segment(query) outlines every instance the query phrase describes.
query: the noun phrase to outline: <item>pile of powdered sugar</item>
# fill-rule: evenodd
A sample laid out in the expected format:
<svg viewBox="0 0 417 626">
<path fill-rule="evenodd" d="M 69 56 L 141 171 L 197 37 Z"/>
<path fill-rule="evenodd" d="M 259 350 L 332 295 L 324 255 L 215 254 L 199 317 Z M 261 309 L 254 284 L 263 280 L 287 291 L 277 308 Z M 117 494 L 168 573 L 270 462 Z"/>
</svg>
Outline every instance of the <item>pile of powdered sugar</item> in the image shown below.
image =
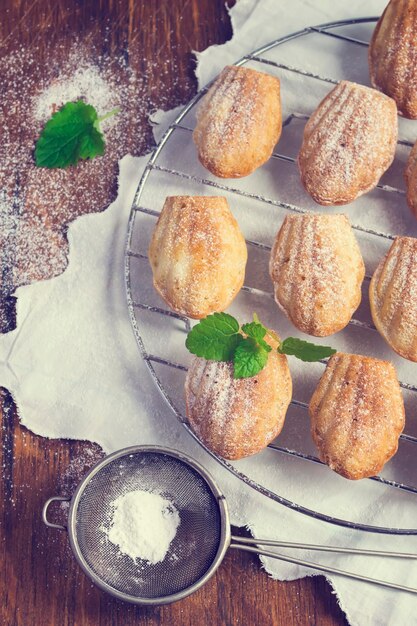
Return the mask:
<svg viewBox="0 0 417 626">
<path fill-rule="evenodd" d="M 151 564 L 162 562 L 166 556 L 180 524 L 180 518 L 177 510 L 171 502 L 156 493 L 140 490 L 125 493 L 111 503 L 112 511 L 109 529 L 103 529 L 110 541 L 117 546 L 122 554 L 129 556 L 132 560 L 141 559 Z"/>
<path fill-rule="evenodd" d="M 70 75 L 54 81 L 44 90 L 33 98 L 32 103 L 34 119 L 40 122 L 45 122 L 55 110 L 59 109 L 63 104 L 81 99 L 94 106 L 100 115 L 104 114 L 119 102 L 119 95 L 108 79 L 106 80 L 99 68 L 93 65 L 86 64 L 79 67 Z M 112 121 L 115 122 L 116 118 L 110 118 Z"/>
</svg>

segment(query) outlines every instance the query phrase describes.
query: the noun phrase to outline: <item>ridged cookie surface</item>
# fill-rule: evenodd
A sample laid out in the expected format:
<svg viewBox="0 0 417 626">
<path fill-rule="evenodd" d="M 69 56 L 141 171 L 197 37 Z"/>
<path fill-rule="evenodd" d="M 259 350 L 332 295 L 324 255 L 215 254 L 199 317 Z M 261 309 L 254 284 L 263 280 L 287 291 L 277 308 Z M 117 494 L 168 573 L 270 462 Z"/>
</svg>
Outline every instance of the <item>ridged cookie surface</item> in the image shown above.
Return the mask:
<svg viewBox="0 0 417 626">
<path fill-rule="evenodd" d="M 382 175 L 393 161 L 397 138 L 397 112 L 395 102 L 390 98 L 373 89 L 347 81 L 341 81 L 323 100 L 306 124 L 302 146 L 297 159 L 304 187 L 316 202 L 322 205 L 337 205 L 349 203 L 359 196 L 375 187 Z"/>
<path fill-rule="evenodd" d="M 240 379 L 233 379 L 233 364 L 224 362 L 209 361 L 195 357 L 186 376 L 185 390 L 187 418 L 193 430 L 207 447 L 218 455 L 228 459 L 237 459 L 252 455 L 263 449 L 281 432 L 292 393 L 292 383 L 286 357 L 277 353 L 275 349 L 269 353 L 267 365 L 255 377 Z M 276 349 L 277 344 L 267 338 L 267 341 Z"/>
<path fill-rule="evenodd" d="M 320 459 L 336 472 L 349 479 L 360 479 L 378 474 L 386 462 L 396 453 L 398 446 L 398 439 L 404 427 L 405 414 L 403 401 L 394 366 L 389 362 L 363 356 L 340 353 L 336 353 L 329 360 L 325 371 L 311 399 L 309 407 L 312 436 L 319 452 Z"/>
<path fill-rule="evenodd" d="M 407 189 L 407 202 L 415 217 L 417 217 L 417 141 L 410 152 L 408 159 L 406 168 L 404 172 Z"/>
<path fill-rule="evenodd" d="M 417 119 L 417 0 L 391 0 L 377 24 L 369 48 L 369 61 L 371 81 L 374 87 L 379 89 L 396 101 L 399 113 L 408 118 Z"/>
<path fill-rule="evenodd" d="M 345 215 L 330 215 L 311 214 L 287 216 L 278 233 L 270 256 L 270 273 L 274 286 L 275 300 L 295 326 L 301 331 L 314 336 L 325 336 L 333 334 L 346 326 L 361 301 L 361 285 L 364 277 L 365 269 L 360 250 L 348 219 Z"/>
<path fill-rule="evenodd" d="M 154 230 L 149 249 L 149 258 L 153 273 L 154 286 L 163 298 L 175 312 L 197 319 L 202 318 L 213 312 L 223 311 L 232 301 L 243 285 L 247 255 L 246 243 L 224 197 L 188 196 L 177 196 L 167 198 Z"/>
<path fill-rule="evenodd" d="M 386 256 L 380 262 L 371 280 L 369 293 L 372 317 L 378 330 L 390 346 L 403 357 L 413 361 L 417 361 L 417 239 L 409 237 L 397 237 L 394 241 Z"/>
<path fill-rule="evenodd" d="M 224 178 L 236 178 L 248 175 L 268 160 L 281 134 L 282 120 L 280 97 L 280 83 L 278 78 L 247 68 L 232 66 L 226 66 L 203 99 L 197 111 L 197 124 L 193 134 L 194 141 L 197 147 L 199 160 L 214 175 Z"/>
</svg>

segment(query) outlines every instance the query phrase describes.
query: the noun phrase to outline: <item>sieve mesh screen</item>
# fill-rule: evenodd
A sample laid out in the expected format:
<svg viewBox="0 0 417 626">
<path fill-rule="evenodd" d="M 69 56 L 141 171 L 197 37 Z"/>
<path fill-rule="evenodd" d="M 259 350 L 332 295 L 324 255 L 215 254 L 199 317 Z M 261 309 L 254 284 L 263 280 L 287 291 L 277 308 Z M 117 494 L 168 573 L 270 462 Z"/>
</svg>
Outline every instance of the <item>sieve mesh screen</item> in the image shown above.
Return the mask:
<svg viewBox="0 0 417 626">
<path fill-rule="evenodd" d="M 221 517 L 217 499 L 207 482 L 196 470 L 179 459 L 164 453 L 145 451 L 139 451 L 114 460 L 101 468 L 87 483 L 76 506 L 74 534 L 82 555 L 94 575 L 113 589 L 136 598 L 161 598 L 177 593 L 193 585 L 208 571 L 214 560 L 221 541 Z M 153 565 L 141 559 L 133 560 L 119 551 L 117 547 L 109 541 L 106 532 L 111 523 L 113 500 L 133 490 L 145 490 L 158 493 L 172 502 L 178 511 L 180 518 L 180 523 L 175 537 L 164 560 Z"/>
</svg>

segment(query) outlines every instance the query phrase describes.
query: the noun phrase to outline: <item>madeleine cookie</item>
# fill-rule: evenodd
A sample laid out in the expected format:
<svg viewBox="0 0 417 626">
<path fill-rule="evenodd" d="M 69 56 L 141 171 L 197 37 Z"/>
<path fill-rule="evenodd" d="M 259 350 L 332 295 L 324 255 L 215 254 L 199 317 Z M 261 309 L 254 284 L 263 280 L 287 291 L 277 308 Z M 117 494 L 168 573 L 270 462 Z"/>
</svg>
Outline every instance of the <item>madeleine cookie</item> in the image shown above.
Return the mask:
<svg viewBox="0 0 417 626">
<path fill-rule="evenodd" d="M 397 138 L 397 112 L 394 100 L 375 90 L 352 82 L 341 81 L 322 101 L 305 126 L 303 142 L 298 158 L 298 163 L 304 187 L 316 202 L 322 205 L 337 205 L 349 203 L 376 186 L 380 178 L 393 161 Z"/>
<path fill-rule="evenodd" d="M 417 217 L 417 141 L 410 152 L 408 159 L 406 168 L 404 173 L 407 189 L 407 202 L 415 217 Z"/>
<path fill-rule="evenodd" d="M 154 286 L 171 308 L 178 313 L 197 319 L 202 318 L 213 312 L 223 311 L 233 300 L 243 285 L 247 255 L 246 243 L 224 197 L 175 196 L 167 198 L 154 230 L 149 249 L 149 258 L 153 273 Z"/>
<path fill-rule="evenodd" d="M 369 294 L 372 317 L 377 329 L 393 350 L 406 359 L 417 362 L 417 239 L 409 237 L 397 237 L 394 241 L 386 256 L 382 259 L 373 275 L 370 285 Z"/>
<path fill-rule="evenodd" d="M 325 371 L 311 399 L 309 407 L 312 436 L 319 452 L 320 459 L 333 470 L 346 478 L 355 480 L 376 475 L 380 472 L 384 465 L 397 451 L 399 437 L 404 427 L 405 415 L 401 391 L 394 366 L 389 362 L 364 356 L 340 353 L 336 353 L 329 360 Z"/>
<path fill-rule="evenodd" d="M 297 328 L 305 333 L 316 336 L 328 336 L 344 328 L 348 323 L 361 300 L 361 286 L 365 273 L 365 269 L 360 250 L 346 215 L 330 215 L 310 214 L 287 216 L 277 234 L 270 258 L 270 273 L 274 286 L 275 299 L 278 305 Z"/>
<path fill-rule="evenodd" d="M 378 22 L 374 31 L 369 48 L 369 65 L 372 85 L 394 99 L 396 101 L 399 113 L 407 118 L 416 119 L 417 115 L 417 0 L 391 0 Z"/>
<path fill-rule="evenodd" d="M 192 137 L 197 147 L 199 159 L 203 166 L 215 175 L 222 178 L 236 178 L 248 175 L 268 160 L 281 134 L 282 120 L 279 79 L 268 74 L 242 67 L 226 66 L 203 99 L 197 111 L 197 124 Z"/>
<path fill-rule="evenodd" d="M 186 412 L 189 423 L 195 433 L 210 450 L 227 459 L 237 459 L 252 455 L 262 450 L 281 432 L 292 393 L 292 381 L 286 358 L 275 350 L 278 344 L 267 336 L 265 340 L 275 349 L 269 353 L 267 365 L 255 376 L 249 378 L 235 379 L 233 375 L 233 364 L 228 362 L 208 361 L 202 358 L 195 357 L 188 371 L 185 384 Z"/>
</svg>

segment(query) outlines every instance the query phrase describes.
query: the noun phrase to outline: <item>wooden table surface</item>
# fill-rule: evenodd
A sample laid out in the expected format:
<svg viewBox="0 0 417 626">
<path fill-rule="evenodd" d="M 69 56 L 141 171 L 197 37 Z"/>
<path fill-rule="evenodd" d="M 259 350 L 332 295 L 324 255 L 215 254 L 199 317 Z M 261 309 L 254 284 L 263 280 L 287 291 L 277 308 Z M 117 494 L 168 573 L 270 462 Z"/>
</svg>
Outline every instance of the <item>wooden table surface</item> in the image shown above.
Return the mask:
<svg viewBox="0 0 417 626">
<path fill-rule="evenodd" d="M 3 255 L 0 291 L 1 329 L 6 332 L 15 325 L 12 291 L 14 286 L 62 271 L 65 264 L 65 224 L 79 214 L 106 208 L 116 191 L 117 158 L 125 152 L 143 154 L 152 147 L 152 135 L 146 115 L 157 107 L 169 108 L 187 102 L 196 90 L 192 50 L 201 50 L 211 44 L 225 42 L 231 35 L 230 21 L 222 0 L 0 0 L 0 90 L 2 94 L 0 118 L 7 127 L 9 145 L 17 145 L 22 155 L 19 165 L 9 159 L 2 139 L 0 150 L 0 188 L 19 196 L 28 222 L 40 219 L 50 245 L 42 252 L 48 262 L 35 264 L 30 255 L 24 260 L 25 272 L 19 255 Z M 48 529 L 41 523 L 41 506 L 50 495 L 71 492 L 81 476 L 102 454 L 99 447 L 83 442 L 45 440 L 21 427 L 11 395 L 3 389 L 2 401 L 0 512 L 0 623 L 5 626 L 171 625 L 210 624 L 328 626 L 347 624 L 324 578 L 319 577 L 284 583 L 273 581 L 261 570 L 258 559 L 239 551 L 230 551 L 217 573 L 203 589 L 182 602 L 159 608 L 140 608 L 118 602 L 96 589 L 77 567 L 70 552 L 65 533 Z M 32 150 L 38 129 L 27 124 L 22 130 L 21 123 L 26 114 L 30 90 L 55 79 L 74 46 L 92 59 L 111 65 L 116 57 L 141 78 L 129 104 L 129 120 L 122 141 L 94 167 L 80 166 L 65 174 L 60 187 L 68 194 L 48 194 L 48 173 L 42 175 L 42 199 L 33 203 L 41 183 L 33 177 Z M 22 74 L 33 79 L 17 84 L 16 71 L 11 72 L 9 56 L 17 51 L 23 54 Z M 94 203 L 83 201 L 82 184 L 96 188 L 97 171 L 106 184 L 96 191 Z M 54 256 L 62 259 L 54 264 Z"/>
</svg>

